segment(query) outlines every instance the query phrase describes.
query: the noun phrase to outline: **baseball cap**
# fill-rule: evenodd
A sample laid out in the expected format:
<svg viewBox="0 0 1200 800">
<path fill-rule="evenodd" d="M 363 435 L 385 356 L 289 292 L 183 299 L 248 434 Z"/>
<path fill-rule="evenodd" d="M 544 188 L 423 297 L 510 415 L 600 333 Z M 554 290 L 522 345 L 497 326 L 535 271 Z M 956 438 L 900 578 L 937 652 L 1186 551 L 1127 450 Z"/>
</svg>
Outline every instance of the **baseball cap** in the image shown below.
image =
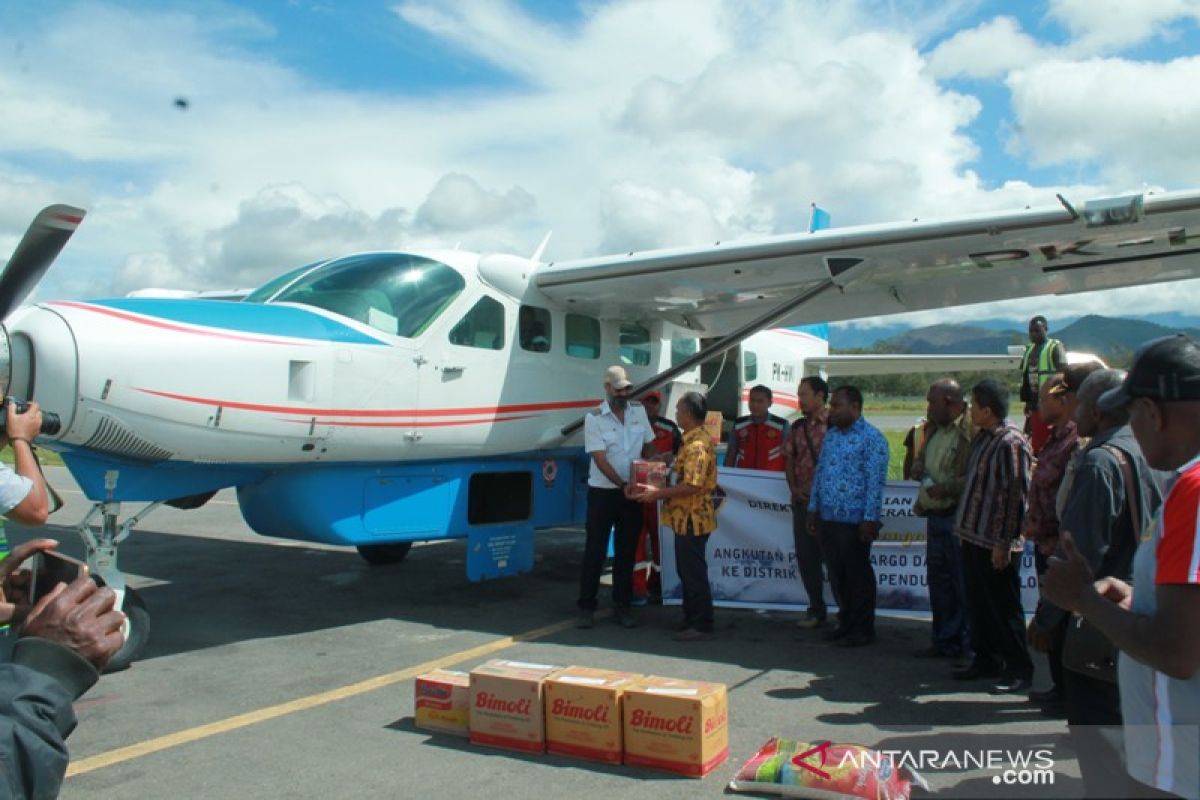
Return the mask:
<svg viewBox="0 0 1200 800">
<path fill-rule="evenodd" d="M 1181 333 L 1151 340 L 1140 346 L 1134 355 L 1133 362 L 1122 385 L 1106 392 L 1098 399 L 1097 404 L 1101 411 L 1110 411 L 1122 408 L 1139 396 L 1162 401 L 1200 400 L 1200 346 L 1190 338 Z"/>
<path fill-rule="evenodd" d="M 604 382 L 615 390 L 620 390 L 632 386 L 632 382 L 628 378 L 623 366 L 615 365 L 606 368 Z"/>
<path fill-rule="evenodd" d="M 643 394 L 641 400 L 645 401 L 649 399 L 653 399 L 660 404 L 662 403 L 662 393 L 658 390 L 652 390 Z"/>
</svg>

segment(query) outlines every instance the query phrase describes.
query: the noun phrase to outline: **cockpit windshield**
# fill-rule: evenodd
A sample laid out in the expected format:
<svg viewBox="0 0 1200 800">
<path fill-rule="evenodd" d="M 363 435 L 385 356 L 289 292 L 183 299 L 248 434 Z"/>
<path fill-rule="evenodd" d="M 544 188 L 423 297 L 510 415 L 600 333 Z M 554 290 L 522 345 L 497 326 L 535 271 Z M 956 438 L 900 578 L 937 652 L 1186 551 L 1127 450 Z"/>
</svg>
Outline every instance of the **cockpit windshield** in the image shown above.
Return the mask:
<svg viewBox="0 0 1200 800">
<path fill-rule="evenodd" d="M 245 302 L 277 303 L 284 302 L 303 304 L 325 309 L 369 325 L 388 334 L 409 338 L 419 336 L 450 304 L 465 287 L 465 281 L 461 274 L 443 263 L 426 258 L 403 254 L 384 253 L 349 256 L 331 261 L 317 267 L 309 265 L 275 279 L 245 298 Z"/>
</svg>

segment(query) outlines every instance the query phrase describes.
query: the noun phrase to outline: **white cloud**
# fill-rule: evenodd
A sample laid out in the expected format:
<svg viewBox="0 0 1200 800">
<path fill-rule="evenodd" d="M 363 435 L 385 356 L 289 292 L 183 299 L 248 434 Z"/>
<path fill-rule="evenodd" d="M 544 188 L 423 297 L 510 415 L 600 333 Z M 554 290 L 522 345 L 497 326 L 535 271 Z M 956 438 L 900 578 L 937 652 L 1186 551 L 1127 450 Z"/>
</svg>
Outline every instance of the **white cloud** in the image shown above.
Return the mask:
<svg viewBox="0 0 1200 800">
<path fill-rule="evenodd" d="M 1200 181 L 1200 154 L 1196 150 L 1194 133 L 1200 125 L 1200 98 L 1187 88 L 1200 83 L 1200 56 L 1163 63 L 1142 63 L 1119 59 L 1093 59 L 1081 62 L 1049 61 L 1012 73 L 1007 80 L 1018 127 L 1014 145 L 1024 151 L 1035 165 L 1094 164 L 1113 187 L 1138 188 L 1145 184 L 1177 185 Z"/>
<path fill-rule="evenodd" d="M 928 56 L 928 67 L 930 74 L 940 79 L 961 77 L 983 79 L 1002 77 L 1011 70 L 1044 59 L 1046 48 L 1023 31 L 1018 20 L 1008 16 L 1000 16 L 983 23 L 974 28 L 961 31 L 937 46 Z"/>
<path fill-rule="evenodd" d="M 469 176 L 457 173 L 450 173 L 441 177 L 417 211 L 416 220 L 418 224 L 435 232 L 441 231 L 454 232 L 496 225 L 516 216 L 529 213 L 537 205 L 533 196 L 519 186 L 511 188 L 503 194 L 487 191 Z"/>
<path fill-rule="evenodd" d="M 1181 20 L 1200 22 L 1200 0 L 1144 0 L 1138 3 L 1125 0 L 1050 0 L 1048 16 L 1063 24 L 1069 31 L 1073 40 L 1072 49 L 1079 55 L 1114 53 L 1155 38 L 1173 38 L 1171 23 Z"/>
</svg>

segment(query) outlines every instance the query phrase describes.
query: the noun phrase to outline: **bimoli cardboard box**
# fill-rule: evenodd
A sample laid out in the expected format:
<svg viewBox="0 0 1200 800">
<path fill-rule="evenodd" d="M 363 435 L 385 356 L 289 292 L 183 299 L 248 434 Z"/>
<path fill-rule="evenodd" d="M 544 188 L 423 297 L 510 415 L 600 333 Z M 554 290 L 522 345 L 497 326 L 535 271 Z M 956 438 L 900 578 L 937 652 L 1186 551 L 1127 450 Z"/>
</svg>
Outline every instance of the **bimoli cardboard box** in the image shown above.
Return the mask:
<svg viewBox="0 0 1200 800">
<path fill-rule="evenodd" d="M 641 676 L 631 673 L 576 666 L 567 667 L 548 678 L 545 683 L 545 700 L 547 748 L 550 753 L 615 764 L 621 764 L 623 751 L 622 696 L 624 689 Z"/>
<path fill-rule="evenodd" d="M 470 741 L 474 743 L 533 753 L 543 753 L 545 749 L 545 723 L 543 705 L 544 681 L 560 669 L 555 666 L 497 659 L 477 667 L 470 672 Z"/>
<path fill-rule="evenodd" d="M 636 681 L 623 692 L 624 764 L 662 770 L 700 778 L 725 761 L 728 755 L 728 719 L 726 686 L 721 684 L 648 676 Z"/>
<path fill-rule="evenodd" d="M 469 675 L 463 672 L 438 669 L 415 678 L 415 725 L 420 728 L 467 737 L 469 733 Z"/>
</svg>

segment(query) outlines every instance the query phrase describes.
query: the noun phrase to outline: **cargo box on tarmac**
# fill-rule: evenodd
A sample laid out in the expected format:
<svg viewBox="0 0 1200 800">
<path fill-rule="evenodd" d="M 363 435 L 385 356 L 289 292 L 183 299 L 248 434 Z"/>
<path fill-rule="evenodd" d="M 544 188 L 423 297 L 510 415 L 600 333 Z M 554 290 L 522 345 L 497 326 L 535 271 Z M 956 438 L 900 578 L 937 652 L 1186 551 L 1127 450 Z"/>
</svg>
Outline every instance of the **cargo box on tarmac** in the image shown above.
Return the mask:
<svg viewBox="0 0 1200 800">
<path fill-rule="evenodd" d="M 545 725 L 543 705 L 543 681 L 560 669 L 556 666 L 495 659 L 470 671 L 470 742 L 531 753 L 543 753 L 545 749 Z"/>
<path fill-rule="evenodd" d="M 641 676 L 631 673 L 576 666 L 566 667 L 545 681 L 546 734 L 548 751 L 553 754 L 570 756 L 613 764 L 621 764 L 623 751 L 622 696 L 624 689 Z"/>
<path fill-rule="evenodd" d="M 437 669 L 416 678 L 414 693 L 415 723 L 418 728 L 467 737 L 469 733 L 469 675 L 464 672 Z"/>
<path fill-rule="evenodd" d="M 728 716 L 726 687 L 722 684 L 648 676 L 636 681 L 623 692 L 623 707 L 625 764 L 662 770 L 700 778 L 722 763 L 728 757 Z"/>
</svg>

